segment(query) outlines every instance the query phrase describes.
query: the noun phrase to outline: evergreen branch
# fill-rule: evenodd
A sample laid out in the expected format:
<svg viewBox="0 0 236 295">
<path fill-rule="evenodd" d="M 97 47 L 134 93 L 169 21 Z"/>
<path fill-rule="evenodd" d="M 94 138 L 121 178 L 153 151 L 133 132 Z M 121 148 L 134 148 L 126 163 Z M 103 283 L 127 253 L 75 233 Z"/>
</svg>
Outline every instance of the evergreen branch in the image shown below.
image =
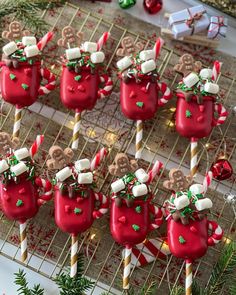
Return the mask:
<svg viewBox="0 0 236 295">
<path fill-rule="evenodd" d="M 204 289 L 195 281 L 197 280 L 193 280 L 192 291 L 192 295 L 204 295 L 205 293 Z"/>
<path fill-rule="evenodd" d="M 151 284 L 147 286 L 145 285 L 142 287 L 140 295 L 155 295 L 157 290 L 156 286 L 157 284 L 157 283 L 153 281 L 154 282 L 149 283 Z"/>
<path fill-rule="evenodd" d="M 181 286 L 178 285 L 174 287 L 171 291 L 170 295 L 183 295 L 184 293 L 184 288 Z"/>
</svg>

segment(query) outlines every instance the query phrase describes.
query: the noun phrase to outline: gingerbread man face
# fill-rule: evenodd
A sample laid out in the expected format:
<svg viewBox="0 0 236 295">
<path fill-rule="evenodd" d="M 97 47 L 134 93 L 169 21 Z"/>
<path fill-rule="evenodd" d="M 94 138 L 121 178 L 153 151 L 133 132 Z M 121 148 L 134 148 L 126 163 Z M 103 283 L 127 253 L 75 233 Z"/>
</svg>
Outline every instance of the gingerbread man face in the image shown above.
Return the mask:
<svg viewBox="0 0 236 295">
<path fill-rule="evenodd" d="M 31 33 L 27 30 L 22 31 L 22 27 L 20 23 L 16 21 L 14 21 L 10 23 L 9 27 L 9 31 L 3 31 L 2 34 L 2 38 L 7 39 L 11 41 L 18 40 L 22 38 L 22 36 L 27 36 Z"/>
<path fill-rule="evenodd" d="M 135 43 L 133 38 L 129 36 L 128 36 L 124 38 L 123 38 L 121 42 L 121 48 L 118 49 L 116 54 L 120 57 L 128 56 L 132 54 L 134 54 L 144 49 L 144 45 L 140 42 Z"/>
<path fill-rule="evenodd" d="M 122 153 L 120 153 L 116 155 L 114 162 L 115 163 L 109 166 L 109 173 L 115 176 L 122 177 L 128 173 L 134 172 L 138 167 L 137 162 L 134 160 L 129 160 L 126 154 Z"/>
<path fill-rule="evenodd" d="M 70 26 L 67 26 L 62 29 L 62 38 L 58 40 L 58 46 L 64 47 L 68 47 L 69 44 L 74 44 L 79 47 L 81 45 L 83 37 L 83 33 L 81 32 L 75 33 L 75 29 Z"/>
<path fill-rule="evenodd" d="M 48 160 L 46 164 L 49 170 L 60 169 L 61 169 L 68 165 L 70 162 L 74 154 L 72 150 L 69 148 L 67 148 L 63 150 L 61 147 L 57 146 L 52 146 L 49 150 L 49 154 L 51 158 L 51 159 Z"/>
<path fill-rule="evenodd" d="M 202 63 L 199 61 L 195 61 L 192 55 L 188 54 L 185 54 L 180 57 L 179 62 L 176 66 L 175 64 L 174 70 L 179 73 L 185 77 L 192 72 L 196 72 L 197 73 L 201 70 L 202 66 Z"/>
<path fill-rule="evenodd" d="M 185 176 L 181 170 L 177 169 L 171 169 L 169 173 L 169 176 L 170 180 L 164 181 L 163 186 L 166 188 L 175 192 L 178 192 L 186 190 L 190 185 L 192 181 L 192 177 L 190 176 Z"/>
<path fill-rule="evenodd" d="M 10 149 L 15 149 L 19 144 L 19 139 L 17 138 L 13 138 L 12 140 L 9 134 L 5 132 L 0 132 L 0 154 L 4 154 L 8 152 L 9 152 Z"/>
</svg>

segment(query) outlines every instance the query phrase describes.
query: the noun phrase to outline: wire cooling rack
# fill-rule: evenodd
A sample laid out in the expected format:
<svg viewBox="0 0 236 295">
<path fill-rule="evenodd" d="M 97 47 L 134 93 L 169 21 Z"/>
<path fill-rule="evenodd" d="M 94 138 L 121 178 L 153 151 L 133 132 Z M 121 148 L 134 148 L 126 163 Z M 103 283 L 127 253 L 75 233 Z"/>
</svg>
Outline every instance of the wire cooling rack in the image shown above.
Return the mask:
<svg viewBox="0 0 236 295">
<path fill-rule="evenodd" d="M 109 148 L 110 153 L 97 175 L 99 184 L 98 188 L 105 194 L 109 194 L 109 188 L 112 180 L 107 171 L 107 165 L 111 163 L 117 151 L 125 151 L 133 157 L 135 150 L 135 124 L 123 116 L 119 107 L 119 84 L 113 70 L 115 85 L 114 92 L 109 98 L 100 100 L 92 111 L 83 113 L 79 147 L 75 154 L 75 159 L 83 157 L 92 158 L 99 149 L 104 145 Z M 169 194 L 162 186 L 163 179 L 167 178 L 168 170 L 173 167 L 180 167 L 187 173 L 189 169 L 190 153 L 188 140 L 177 135 L 174 126 L 175 98 L 165 108 L 159 109 L 154 119 L 145 123 L 143 146 L 143 159 L 139 164 L 148 170 L 155 159 L 161 160 L 165 168 L 159 176 L 153 186 L 155 197 L 154 202 L 161 206 Z M 47 64 L 56 75 L 60 75 L 60 56 L 63 50 L 56 46 L 56 41 L 60 36 L 61 29 L 67 25 L 71 25 L 76 29 L 85 33 L 84 40 L 96 41 L 104 31 L 110 31 L 112 36 L 106 47 L 107 67 L 114 69 L 116 60 L 115 52 L 124 36 L 130 35 L 134 37 L 136 41 L 142 41 L 146 48 L 151 48 L 154 44 L 141 36 L 68 3 L 57 11 L 45 11 L 42 16 L 56 33 L 55 43 L 49 46 L 46 53 Z M 113 241 L 109 231 L 109 215 L 101 220 L 95 221 L 90 230 L 80 236 L 80 243 L 79 252 L 85 256 L 85 275 L 91 277 L 96 284 L 90 294 L 94 294 L 96 286 L 110 294 L 120 294 L 122 289 L 122 259 L 121 255 L 122 247 Z M 31 144 L 38 133 L 45 135 L 45 141 L 36 160 L 39 171 L 43 173 L 49 147 L 55 143 L 64 148 L 71 144 L 71 133 L 73 126 L 73 112 L 69 112 L 61 105 L 58 89 L 24 111 L 20 137 L 22 146 Z M 70 247 L 70 236 L 62 232 L 54 225 L 53 210 L 53 200 L 50 203 L 41 208 L 39 213 L 33 220 L 28 223 L 28 237 L 29 259 L 26 267 L 47 277 L 52 278 L 58 273 L 69 265 Z M 201 181 L 206 170 L 226 144 L 227 150 L 231 164 L 236 168 L 235 137 L 236 119 L 231 112 L 231 107 L 236 94 L 236 87 L 235 80 L 226 75 L 221 74 L 218 82 L 221 88 L 221 96 L 225 105 L 229 108 L 230 116 L 221 129 L 215 128 L 209 137 L 199 142 L 199 172 L 196 180 Z M 214 208 L 212 212 L 212 218 L 219 221 L 225 231 L 224 242 L 216 247 L 209 249 L 205 257 L 194 264 L 194 275 L 202 286 L 206 285 L 209 279 L 211 270 L 216 262 L 224 243 L 230 243 L 235 237 L 235 216 L 231 205 L 225 202 L 223 196 L 227 192 L 236 193 L 235 173 L 230 179 L 221 183 L 214 181 L 208 194 L 214 202 Z M 151 282 L 156 282 L 161 294 L 168 294 L 173 286 L 183 283 L 184 274 L 182 261 L 167 255 L 165 259 L 158 259 L 154 262 L 144 267 L 137 267 L 133 269 L 131 277 L 131 286 L 137 293 L 142 286 Z M 18 233 L 18 224 L 7 220 L 2 213 L 0 227 L 0 254 L 21 264 Z M 158 62 L 161 79 L 171 87 L 175 87 L 179 77 L 171 70 L 179 57 L 174 51 L 164 48 Z M 13 124 L 14 108 L 4 103 L 1 107 L 1 130 L 11 132 Z M 154 236 L 165 237 L 166 228 L 154 232 Z"/>
</svg>

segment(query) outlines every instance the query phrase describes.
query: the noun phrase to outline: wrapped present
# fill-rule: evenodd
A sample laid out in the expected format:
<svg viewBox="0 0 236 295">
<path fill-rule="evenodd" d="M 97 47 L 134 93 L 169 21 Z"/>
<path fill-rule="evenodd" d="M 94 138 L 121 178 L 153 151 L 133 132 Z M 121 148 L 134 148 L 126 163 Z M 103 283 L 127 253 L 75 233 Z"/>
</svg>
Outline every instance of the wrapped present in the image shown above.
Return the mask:
<svg viewBox="0 0 236 295">
<path fill-rule="evenodd" d="M 226 37 L 227 29 L 228 25 L 228 19 L 223 17 L 224 16 L 212 16 L 210 19 L 210 25 L 209 25 L 207 37 L 210 39 L 214 39 L 217 37 Z"/>
<path fill-rule="evenodd" d="M 208 28 L 209 24 L 209 19 L 206 13 L 204 6 L 200 5 L 192 7 L 170 14 L 169 19 L 169 23 L 171 27 L 172 32 L 175 38 L 178 38 L 191 35 L 202 31 Z"/>
</svg>

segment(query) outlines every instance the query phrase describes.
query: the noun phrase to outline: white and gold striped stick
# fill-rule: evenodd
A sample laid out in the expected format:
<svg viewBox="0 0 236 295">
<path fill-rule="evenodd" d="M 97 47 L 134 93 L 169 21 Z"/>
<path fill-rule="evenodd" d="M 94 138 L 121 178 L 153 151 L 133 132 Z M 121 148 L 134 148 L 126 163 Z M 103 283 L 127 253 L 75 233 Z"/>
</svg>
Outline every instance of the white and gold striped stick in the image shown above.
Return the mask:
<svg viewBox="0 0 236 295">
<path fill-rule="evenodd" d="M 78 236 L 72 235 L 71 238 L 71 270 L 70 275 L 72 278 L 76 276 L 77 272 L 77 268 L 78 256 L 77 251 L 78 253 Z"/>
<path fill-rule="evenodd" d="M 78 149 L 79 139 L 79 135 L 81 120 L 81 113 L 76 111 L 75 115 L 73 131 L 72 144 L 72 149 Z"/>
<path fill-rule="evenodd" d="M 143 121 L 141 120 L 137 120 L 136 127 L 136 150 L 135 157 L 136 159 L 140 159 L 141 157 L 142 147 L 143 131 Z"/>
<path fill-rule="evenodd" d="M 130 286 L 130 279 L 131 265 L 132 249 L 131 247 L 126 246 L 124 256 L 124 264 L 123 281 L 123 288 L 124 290 L 128 290 Z"/>
<path fill-rule="evenodd" d="M 25 222 L 21 223 L 20 224 L 20 238 L 21 254 L 21 261 L 25 263 L 27 262 L 27 255 L 28 257 L 27 248 L 27 240 L 26 229 L 27 223 Z"/>
<path fill-rule="evenodd" d="M 192 269 L 192 265 L 191 261 L 187 260 L 186 261 L 186 276 L 185 285 L 186 295 L 192 295 L 192 290 L 193 278 Z"/>
<path fill-rule="evenodd" d="M 198 158 L 197 160 L 198 152 L 198 144 L 196 139 L 195 138 L 191 138 L 191 155 L 190 166 L 191 176 L 194 178 L 196 176 L 198 167 Z"/>
<path fill-rule="evenodd" d="M 20 132 L 21 121 L 22 115 L 22 110 L 24 109 L 18 106 L 16 106 L 15 109 L 14 125 L 13 128 L 13 138 L 17 137 L 18 138 L 19 138 Z"/>
</svg>

